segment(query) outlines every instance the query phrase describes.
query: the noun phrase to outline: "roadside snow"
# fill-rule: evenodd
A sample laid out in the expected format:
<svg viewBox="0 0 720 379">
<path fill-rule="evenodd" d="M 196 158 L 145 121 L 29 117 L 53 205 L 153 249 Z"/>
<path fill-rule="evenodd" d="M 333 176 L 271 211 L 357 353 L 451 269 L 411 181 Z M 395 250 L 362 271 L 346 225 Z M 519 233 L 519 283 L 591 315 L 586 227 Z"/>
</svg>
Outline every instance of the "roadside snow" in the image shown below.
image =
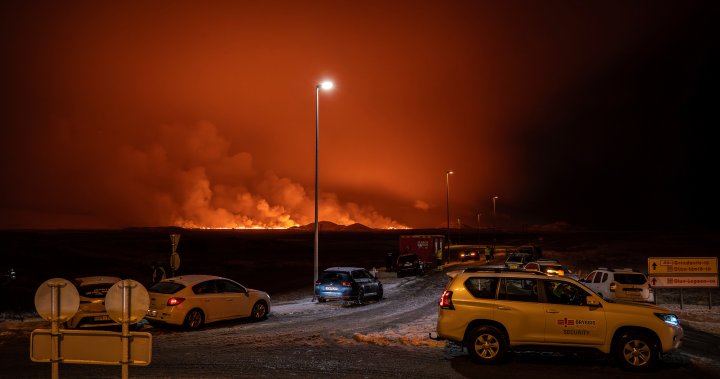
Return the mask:
<svg viewBox="0 0 720 379">
<path fill-rule="evenodd" d="M 681 309 L 679 304 L 658 304 L 661 306 L 670 310 L 676 314 L 680 320 L 681 325 L 688 326 L 694 329 L 719 336 L 720 336 L 720 310 L 717 306 L 710 308 L 706 305 L 684 305 Z"/>
</svg>

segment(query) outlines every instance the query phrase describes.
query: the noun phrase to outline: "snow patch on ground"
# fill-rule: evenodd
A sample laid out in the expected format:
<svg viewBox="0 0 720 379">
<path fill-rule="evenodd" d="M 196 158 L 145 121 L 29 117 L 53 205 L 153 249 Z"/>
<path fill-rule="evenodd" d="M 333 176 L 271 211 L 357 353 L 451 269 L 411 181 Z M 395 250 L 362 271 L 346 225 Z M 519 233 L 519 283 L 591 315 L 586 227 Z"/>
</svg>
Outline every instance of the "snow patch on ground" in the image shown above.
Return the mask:
<svg viewBox="0 0 720 379">
<path fill-rule="evenodd" d="M 438 348 L 443 348 L 447 345 L 445 341 L 437 341 L 430 338 L 428 331 L 435 330 L 436 326 L 437 316 L 428 316 L 403 325 L 399 328 L 395 328 L 387 329 L 381 332 L 368 334 L 354 333 L 353 340 L 360 342 L 373 344 L 381 346 L 399 345 L 420 346 L 424 346 Z"/>
</svg>

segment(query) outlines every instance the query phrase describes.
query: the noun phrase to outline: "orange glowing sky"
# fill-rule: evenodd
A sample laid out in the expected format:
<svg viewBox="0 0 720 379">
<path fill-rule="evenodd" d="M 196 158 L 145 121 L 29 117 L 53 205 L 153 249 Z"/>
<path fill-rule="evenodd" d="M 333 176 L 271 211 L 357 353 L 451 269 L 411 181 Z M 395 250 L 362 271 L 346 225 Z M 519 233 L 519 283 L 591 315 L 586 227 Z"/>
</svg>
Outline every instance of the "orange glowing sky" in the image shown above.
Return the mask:
<svg viewBox="0 0 720 379">
<path fill-rule="evenodd" d="M 716 98 L 718 43 L 712 39 L 714 4 L 572 4 L 565 2 L 507 2 L 367 1 L 361 2 L 303 1 L 172 2 L 36 4 L 12 0 L 2 4 L 2 115 L 0 170 L 5 180 L 0 195 L 0 228 L 104 228 L 169 225 L 196 227 L 285 227 L 312 223 L 314 202 L 315 84 L 332 78 L 336 88 L 320 95 L 320 219 L 342 224 L 360 223 L 373 227 L 443 227 L 446 222 L 445 173 L 449 168 L 452 223 L 491 225 L 492 196 L 498 195 L 497 216 L 503 225 L 566 223 L 601 227 L 616 223 L 624 211 L 628 228 L 667 216 L 677 223 L 704 223 L 718 202 L 677 204 L 673 199 L 702 197 L 715 190 L 696 163 L 708 161 L 704 135 L 717 119 L 708 96 Z"/>
</svg>

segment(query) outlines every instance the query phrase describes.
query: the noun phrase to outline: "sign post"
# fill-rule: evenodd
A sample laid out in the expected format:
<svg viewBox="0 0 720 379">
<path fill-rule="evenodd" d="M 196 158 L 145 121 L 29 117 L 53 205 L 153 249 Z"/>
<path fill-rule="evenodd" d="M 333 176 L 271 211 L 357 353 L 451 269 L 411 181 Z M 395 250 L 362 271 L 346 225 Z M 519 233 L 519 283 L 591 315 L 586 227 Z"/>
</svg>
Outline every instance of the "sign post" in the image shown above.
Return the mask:
<svg viewBox="0 0 720 379">
<path fill-rule="evenodd" d="M 170 260 L 171 273 L 171 277 L 175 275 L 175 271 L 177 271 L 180 265 L 180 259 L 179 255 L 176 251 L 180 238 L 181 234 L 171 234 L 170 237 L 171 238 L 172 250 Z"/>
<path fill-rule="evenodd" d="M 79 295 L 74 285 L 65 279 L 56 278 L 48 280 L 39 287 L 35 296 L 35 305 L 38 312 L 43 318 L 51 322 L 51 329 L 36 329 L 31 333 L 30 350 L 31 360 L 35 362 L 50 362 L 52 366 L 52 379 L 59 379 L 59 363 L 108 364 L 122 365 L 122 379 L 128 379 L 128 365 L 150 365 L 152 341 L 150 333 L 137 332 L 129 333 L 129 324 L 135 324 L 143 318 L 149 305 L 149 293 L 140 283 L 128 279 L 119 281 L 108 290 L 105 299 L 107 313 L 113 320 L 122 324 L 122 332 L 83 330 L 68 330 L 60 329 L 60 324 L 73 316 L 79 308 Z"/>
<path fill-rule="evenodd" d="M 62 359 L 60 356 L 60 323 L 66 321 L 77 313 L 79 306 L 79 294 L 76 288 L 72 283 L 65 279 L 59 278 L 54 278 L 46 281 L 40 286 L 36 292 L 34 301 L 36 309 L 40 315 L 46 320 L 51 322 L 50 339 L 50 349 L 51 375 L 52 379 L 59 379 L 59 364 Z"/>
</svg>

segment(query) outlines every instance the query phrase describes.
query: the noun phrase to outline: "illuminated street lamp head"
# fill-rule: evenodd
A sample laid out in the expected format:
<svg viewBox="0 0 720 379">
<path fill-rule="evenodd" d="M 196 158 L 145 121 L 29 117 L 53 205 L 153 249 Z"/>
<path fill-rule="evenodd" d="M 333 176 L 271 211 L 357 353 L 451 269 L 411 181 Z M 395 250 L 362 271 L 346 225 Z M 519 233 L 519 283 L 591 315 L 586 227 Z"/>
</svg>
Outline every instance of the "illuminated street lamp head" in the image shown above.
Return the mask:
<svg viewBox="0 0 720 379">
<path fill-rule="evenodd" d="M 451 175 L 455 173 L 451 170 L 450 170 L 445 173 L 449 175 Z"/>
<path fill-rule="evenodd" d="M 333 88 L 333 82 L 329 81 L 325 81 L 321 83 L 317 86 L 325 90 L 328 90 Z"/>
<path fill-rule="evenodd" d="M 493 199 L 498 199 L 499 197 L 498 196 L 494 196 Z"/>
</svg>

